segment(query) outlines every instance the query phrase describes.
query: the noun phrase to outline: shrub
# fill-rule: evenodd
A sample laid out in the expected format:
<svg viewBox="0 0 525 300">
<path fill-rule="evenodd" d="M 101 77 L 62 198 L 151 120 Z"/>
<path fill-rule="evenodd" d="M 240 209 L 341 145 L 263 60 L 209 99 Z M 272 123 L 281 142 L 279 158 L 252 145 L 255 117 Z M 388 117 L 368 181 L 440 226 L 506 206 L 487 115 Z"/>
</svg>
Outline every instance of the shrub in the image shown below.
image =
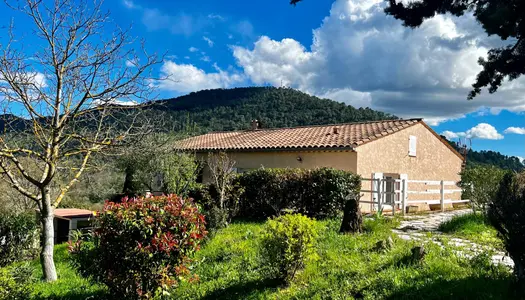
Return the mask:
<svg viewBox="0 0 525 300">
<path fill-rule="evenodd" d="M 259 219 L 265 219 L 272 216 L 278 215 L 282 209 L 293 207 L 300 195 L 296 193 L 300 190 L 297 186 L 300 181 L 300 177 L 303 171 L 299 169 L 257 169 L 240 175 L 237 179 L 238 184 L 243 187 L 244 191 L 240 200 L 240 209 L 239 214 L 243 217 Z"/>
<path fill-rule="evenodd" d="M 0 300 L 8 300 L 29 299 L 29 291 L 28 285 L 30 281 L 32 274 L 32 270 L 29 264 L 22 264 L 24 265 L 13 266 L 4 268 L 0 268 Z"/>
<path fill-rule="evenodd" d="M 190 257 L 199 247 L 202 240 L 206 234 L 204 216 L 200 214 L 198 206 L 192 200 L 170 195 L 160 197 L 129 199 L 124 199 L 122 203 L 107 202 L 103 211 L 98 214 L 95 221 L 97 228 L 94 232 L 92 242 L 76 241 L 70 245 L 70 251 L 72 255 L 72 262 L 82 275 L 90 277 L 107 285 L 110 291 L 115 297 L 129 299 L 151 299 L 167 292 L 181 280 L 192 280 L 189 270 Z"/>
<path fill-rule="evenodd" d="M 278 215 L 284 210 L 293 210 L 308 216 L 320 219 L 338 216 L 349 196 L 358 194 L 360 190 L 360 177 L 350 172 L 328 168 L 321 168 L 312 170 L 296 169 L 260 169 L 241 174 L 236 180 L 239 185 L 243 190 L 240 201 L 239 215 L 243 217 L 256 218 L 265 218 Z"/>
<path fill-rule="evenodd" d="M 346 200 L 353 196 L 359 194 L 361 182 L 360 177 L 350 172 L 346 171 L 328 168 L 321 168 L 304 172 L 306 177 L 302 180 L 306 180 L 305 194 L 302 199 L 301 208 L 304 210 L 303 213 L 316 218 L 323 218 L 336 216 L 343 208 Z"/>
<path fill-rule="evenodd" d="M 38 249 L 38 229 L 36 221 L 36 215 L 31 213 L 13 214 L 5 213 L 0 213 L 0 267 L 2 267 L 12 263 L 35 255 Z"/>
<path fill-rule="evenodd" d="M 490 201 L 495 195 L 498 190 L 499 185 L 506 171 L 493 166 L 478 166 L 466 168 L 461 174 L 461 180 L 459 185 L 462 189 L 462 197 L 465 199 L 470 199 L 472 207 L 475 211 L 480 211 L 485 214 L 486 212 L 487 206 Z"/>
<path fill-rule="evenodd" d="M 314 252 L 317 235 L 316 221 L 300 214 L 287 214 L 276 218 L 268 220 L 261 234 L 261 256 L 270 273 L 277 278 L 286 282 L 290 282 L 295 276 L 297 272 L 303 268 L 307 260 Z"/>
<path fill-rule="evenodd" d="M 217 230 L 225 227 L 230 223 L 232 218 L 238 214 L 239 206 L 239 198 L 243 191 L 237 183 L 231 182 L 224 199 L 222 209 L 220 206 L 217 190 L 213 184 L 200 184 L 193 187 L 188 193 L 190 198 L 194 199 L 194 201 L 203 207 L 206 218 L 207 231 L 214 232 Z"/>
<path fill-rule="evenodd" d="M 523 288 L 525 285 L 525 193 L 525 173 L 517 174 L 508 173 L 504 177 L 500 185 L 495 197 L 489 206 L 488 215 L 489 219 L 503 240 L 504 245 L 509 255 L 514 260 L 514 272 Z"/>
</svg>

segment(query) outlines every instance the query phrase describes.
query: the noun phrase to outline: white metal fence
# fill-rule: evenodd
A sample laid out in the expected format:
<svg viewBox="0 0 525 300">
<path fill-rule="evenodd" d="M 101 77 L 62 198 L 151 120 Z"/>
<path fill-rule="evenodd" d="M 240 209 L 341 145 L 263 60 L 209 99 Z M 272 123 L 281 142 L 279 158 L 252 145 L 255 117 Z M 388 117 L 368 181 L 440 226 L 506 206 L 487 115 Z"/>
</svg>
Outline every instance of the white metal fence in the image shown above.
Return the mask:
<svg viewBox="0 0 525 300">
<path fill-rule="evenodd" d="M 371 204 L 372 210 L 375 208 L 380 211 L 387 209 L 391 209 L 394 216 L 396 209 L 400 209 L 404 215 L 406 212 L 406 207 L 412 204 L 439 204 L 441 211 L 445 211 L 445 204 L 464 203 L 470 202 L 470 200 L 457 200 L 446 198 L 452 194 L 461 192 L 454 181 L 436 180 L 409 180 L 406 174 L 401 174 L 398 179 L 388 177 L 384 177 L 382 173 L 374 173 L 371 178 L 362 178 L 362 181 L 370 183 L 369 189 L 366 188 L 367 184 L 363 183 L 361 192 L 370 194 L 369 200 L 360 200 L 360 203 Z M 423 186 L 424 188 L 410 190 L 408 187 L 410 183 Z M 439 195 L 439 199 L 427 199 L 432 197 L 426 195 Z M 422 195 L 418 197 L 411 196 L 409 201 L 409 194 Z"/>
</svg>

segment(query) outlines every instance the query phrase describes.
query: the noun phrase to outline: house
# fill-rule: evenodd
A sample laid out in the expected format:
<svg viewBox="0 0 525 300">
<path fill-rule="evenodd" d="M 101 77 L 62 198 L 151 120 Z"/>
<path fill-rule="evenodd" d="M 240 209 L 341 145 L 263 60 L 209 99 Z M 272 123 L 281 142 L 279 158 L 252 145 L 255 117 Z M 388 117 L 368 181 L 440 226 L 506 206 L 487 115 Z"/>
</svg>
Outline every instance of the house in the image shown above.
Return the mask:
<svg viewBox="0 0 525 300">
<path fill-rule="evenodd" d="M 255 121 L 252 125 L 252 130 L 225 132 L 214 132 L 185 139 L 177 143 L 176 149 L 196 153 L 198 159 L 205 160 L 209 152 L 225 152 L 236 162 L 235 167 L 239 173 L 262 167 L 269 168 L 307 168 L 330 167 L 350 171 L 370 179 L 387 179 L 379 182 L 385 186 L 374 186 L 374 181 L 363 181 L 363 190 L 377 191 L 378 187 L 387 192 L 383 202 L 396 201 L 400 198 L 400 183 L 411 180 L 408 190 L 421 192 L 407 194 L 404 199 L 413 200 L 421 199 L 417 206 L 427 208 L 442 196 L 439 192 L 431 191 L 427 181 L 444 181 L 454 183 L 459 182 L 464 160 L 463 156 L 459 153 L 435 132 L 421 119 L 405 119 L 326 125 L 306 126 L 290 128 L 259 129 Z M 457 188 L 446 192 L 449 200 L 460 200 L 461 192 Z M 377 197 L 375 192 L 362 194 L 363 203 Z M 203 181 L 209 181 L 209 170 L 205 167 L 203 171 Z"/>
<path fill-rule="evenodd" d="M 66 209 L 55 209 L 54 214 L 54 219 L 55 241 L 56 244 L 65 242 L 69 241 L 71 236 L 71 232 L 75 230 L 86 231 L 91 229 L 92 223 L 93 212 L 89 210 L 81 209 L 68 208 Z"/>
</svg>

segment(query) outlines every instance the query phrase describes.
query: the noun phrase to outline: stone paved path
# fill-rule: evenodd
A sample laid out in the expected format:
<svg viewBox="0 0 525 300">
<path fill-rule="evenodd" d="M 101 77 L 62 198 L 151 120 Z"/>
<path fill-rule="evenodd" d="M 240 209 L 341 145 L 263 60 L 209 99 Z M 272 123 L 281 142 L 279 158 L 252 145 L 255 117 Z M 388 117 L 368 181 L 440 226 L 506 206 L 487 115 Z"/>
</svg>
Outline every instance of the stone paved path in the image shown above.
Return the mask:
<svg viewBox="0 0 525 300">
<path fill-rule="evenodd" d="M 399 227 L 393 230 L 401 239 L 408 240 L 421 241 L 423 242 L 430 241 L 443 247 L 443 245 L 439 237 L 441 235 L 447 236 L 438 230 L 440 223 L 450 220 L 453 216 L 466 214 L 473 211 L 470 209 L 459 210 L 434 213 L 422 215 L 413 215 L 405 216 Z M 462 247 L 471 250 L 472 253 L 478 254 L 488 250 L 494 250 L 487 246 L 477 244 L 465 239 L 455 238 L 451 237 L 448 242 L 458 247 Z M 507 256 L 502 251 L 495 251 L 495 253 L 492 257 L 492 262 L 495 264 L 502 264 L 512 268 L 514 264 L 511 258 Z M 431 232 L 433 237 L 430 237 L 424 232 Z M 459 253 L 466 256 L 472 256 L 471 254 L 463 253 Z"/>
<path fill-rule="evenodd" d="M 440 224 L 451 219 L 456 216 L 467 214 L 473 211 L 470 209 L 461 209 L 463 210 L 458 210 L 441 212 L 425 214 L 415 215 L 409 215 L 405 216 L 399 227 L 400 230 L 406 230 L 433 231 L 437 231 Z"/>
</svg>

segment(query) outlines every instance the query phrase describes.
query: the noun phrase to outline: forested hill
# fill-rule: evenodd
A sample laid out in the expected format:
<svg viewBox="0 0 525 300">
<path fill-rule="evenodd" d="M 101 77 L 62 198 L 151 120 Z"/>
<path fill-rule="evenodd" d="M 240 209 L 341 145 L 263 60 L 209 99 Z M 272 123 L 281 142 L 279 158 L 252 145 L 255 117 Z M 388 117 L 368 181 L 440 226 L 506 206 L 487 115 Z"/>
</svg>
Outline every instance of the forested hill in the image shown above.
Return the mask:
<svg viewBox="0 0 525 300">
<path fill-rule="evenodd" d="M 397 119 L 393 115 L 368 108 L 357 108 L 327 99 L 321 99 L 296 90 L 285 88 L 261 87 L 249 87 L 245 88 L 203 90 L 179 97 L 154 102 L 145 108 L 144 115 L 154 119 L 164 121 L 161 130 L 170 131 L 187 131 L 191 134 L 198 134 L 210 131 L 223 131 L 246 129 L 250 128 L 251 120 L 256 119 L 260 121 L 261 127 L 266 128 L 289 127 L 308 125 L 328 124 L 390 119 Z M 510 157 L 494 151 L 474 151 L 470 150 L 468 154 L 468 165 L 488 164 L 511 170 L 523 170 L 525 166 L 515 157 Z M 0 130 L 4 132 L 5 123 L 9 124 L 9 129 L 18 128 L 24 128 L 27 121 L 11 115 L 2 115 L 0 119 Z M 456 143 L 450 142 L 452 146 L 457 147 Z"/>
<path fill-rule="evenodd" d="M 518 157 L 512 156 L 508 156 L 495 151 L 485 150 L 477 151 L 470 149 L 467 154 L 467 166 L 486 165 L 492 165 L 504 169 L 516 171 L 521 171 L 525 169 L 525 165 L 520 161 Z M 456 142 L 447 140 L 445 136 L 441 136 L 446 140 L 456 149 L 459 151 L 459 147 Z"/>
<path fill-rule="evenodd" d="M 198 133 L 209 131 L 249 129 L 251 120 L 258 119 L 262 128 L 289 127 L 306 125 L 327 124 L 387 119 L 396 119 L 397 117 L 389 114 L 367 108 L 357 108 L 327 99 L 321 99 L 296 90 L 285 88 L 260 87 L 205 90 L 179 97 L 156 102 L 155 110 L 159 109 L 164 111 L 171 128 L 178 130 L 183 129 L 192 123 L 196 127 L 192 129 Z"/>
<path fill-rule="evenodd" d="M 262 128 L 289 127 L 308 125 L 328 124 L 389 119 L 397 119 L 396 116 L 367 108 L 356 108 L 331 100 L 323 99 L 289 88 L 258 87 L 204 90 L 175 98 L 150 102 L 148 106 L 144 107 L 141 116 L 159 121 L 161 131 L 187 131 L 191 134 L 198 134 L 211 131 L 224 131 L 246 129 L 250 128 L 252 120 L 257 119 Z M 24 128 L 25 120 L 9 115 L 0 115 L 0 130 L 4 128 L 4 123 L 9 123 L 9 130 L 20 130 Z M 117 116 L 119 124 L 128 124 L 123 112 Z"/>
</svg>

